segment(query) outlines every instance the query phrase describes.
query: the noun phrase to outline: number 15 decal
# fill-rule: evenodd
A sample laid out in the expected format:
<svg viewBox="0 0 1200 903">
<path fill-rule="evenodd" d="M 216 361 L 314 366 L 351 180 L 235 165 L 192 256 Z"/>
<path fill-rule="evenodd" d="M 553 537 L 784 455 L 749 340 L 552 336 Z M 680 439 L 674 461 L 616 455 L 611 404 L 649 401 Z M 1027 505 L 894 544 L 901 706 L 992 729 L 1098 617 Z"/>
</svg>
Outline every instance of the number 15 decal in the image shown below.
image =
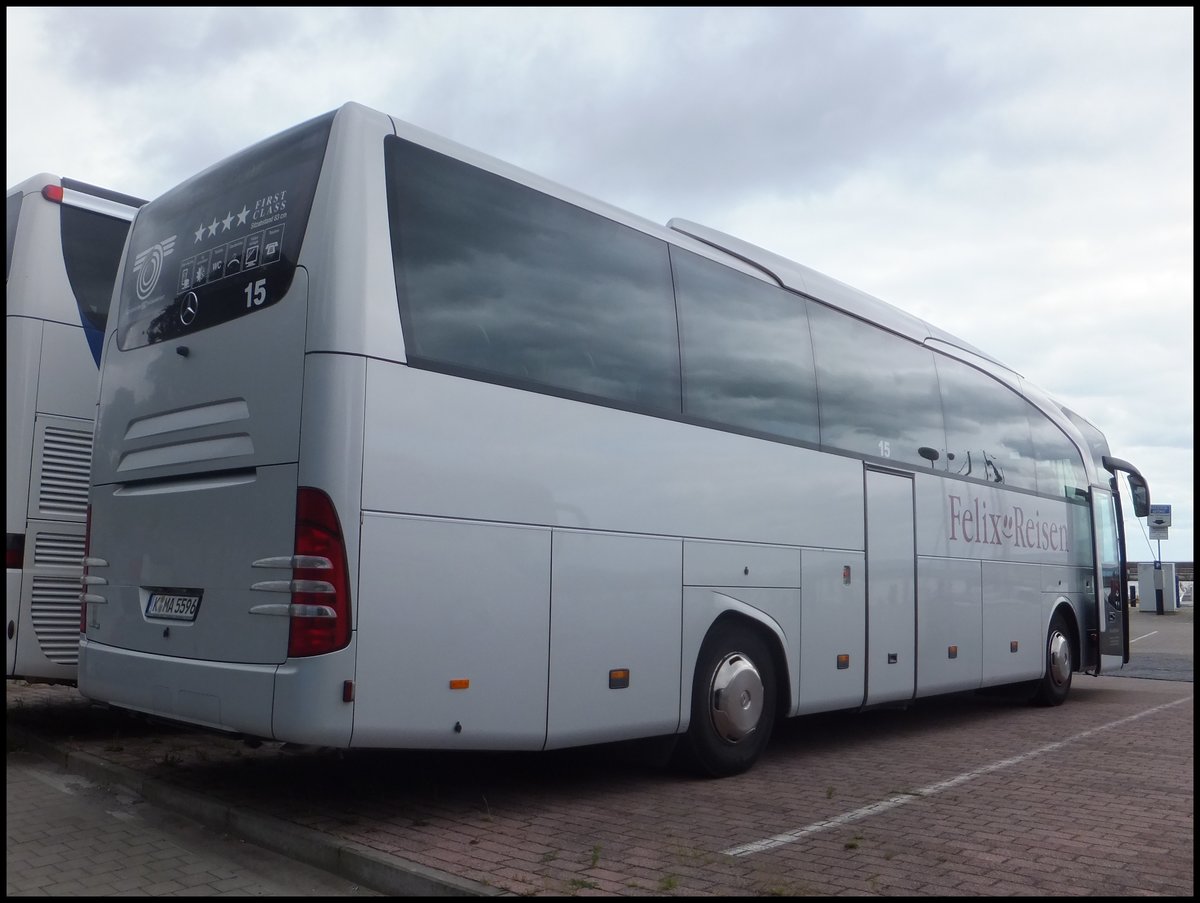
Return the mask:
<svg viewBox="0 0 1200 903">
<path fill-rule="evenodd" d="M 251 283 L 247 283 L 244 289 L 244 293 L 246 297 L 246 308 L 249 309 L 253 306 L 260 306 L 266 301 L 266 279 L 264 278 Z"/>
</svg>

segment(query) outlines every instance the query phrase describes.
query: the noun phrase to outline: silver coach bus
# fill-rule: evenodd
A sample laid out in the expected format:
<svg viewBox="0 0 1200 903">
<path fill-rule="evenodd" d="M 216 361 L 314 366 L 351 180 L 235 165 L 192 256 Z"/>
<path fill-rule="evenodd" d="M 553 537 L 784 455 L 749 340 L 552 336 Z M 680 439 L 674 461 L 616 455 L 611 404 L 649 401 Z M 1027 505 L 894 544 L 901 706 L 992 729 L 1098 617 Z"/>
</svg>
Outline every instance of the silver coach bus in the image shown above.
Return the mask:
<svg viewBox="0 0 1200 903">
<path fill-rule="evenodd" d="M 126 709 L 233 734 L 328 747 L 540 750 L 644 737 L 675 736 L 679 762 L 707 776 L 738 774 L 758 760 L 779 718 L 1015 684 L 1043 705 L 1063 702 L 1075 672 L 1100 673 L 1128 657 L 1119 471 L 1126 473 L 1139 516 L 1149 501 L 1144 478 L 1110 453 L 1101 432 L 996 360 L 921 320 L 809 269 L 697 224 L 648 222 L 353 102 L 239 152 L 152 201 L 136 217 L 103 352 L 85 576 L 79 688 L 86 696 Z"/>
</svg>

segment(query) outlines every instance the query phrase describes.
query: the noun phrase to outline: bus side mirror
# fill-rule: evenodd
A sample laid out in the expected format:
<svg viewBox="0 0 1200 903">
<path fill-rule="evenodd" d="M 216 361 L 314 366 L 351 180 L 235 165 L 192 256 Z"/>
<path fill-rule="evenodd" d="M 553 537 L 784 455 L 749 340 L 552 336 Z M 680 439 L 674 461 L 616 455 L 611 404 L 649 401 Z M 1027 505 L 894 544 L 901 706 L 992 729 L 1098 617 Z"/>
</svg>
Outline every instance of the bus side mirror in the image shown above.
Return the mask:
<svg viewBox="0 0 1200 903">
<path fill-rule="evenodd" d="M 1140 518 L 1149 516 L 1150 500 L 1147 482 L 1137 469 L 1127 462 L 1104 454 L 1101 461 L 1104 467 L 1115 475 L 1118 471 L 1126 473 L 1129 482 L 1134 508 L 1135 516 Z"/>
<path fill-rule="evenodd" d="M 1140 518 L 1148 516 L 1150 507 L 1148 486 L 1140 476 L 1128 474 L 1135 515 Z"/>
</svg>

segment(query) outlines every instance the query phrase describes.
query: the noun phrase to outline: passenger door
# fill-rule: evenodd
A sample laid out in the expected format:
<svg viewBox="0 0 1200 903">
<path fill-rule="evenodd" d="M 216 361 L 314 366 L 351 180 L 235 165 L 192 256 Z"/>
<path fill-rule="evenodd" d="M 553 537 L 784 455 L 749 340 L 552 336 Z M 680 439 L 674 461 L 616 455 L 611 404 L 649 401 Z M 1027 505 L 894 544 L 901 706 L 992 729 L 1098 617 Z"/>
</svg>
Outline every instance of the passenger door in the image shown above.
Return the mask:
<svg viewBox="0 0 1200 903">
<path fill-rule="evenodd" d="M 1114 498 L 1108 490 L 1092 487 L 1092 510 L 1095 544 L 1095 572 L 1097 576 L 1094 601 L 1096 606 L 1098 630 L 1098 651 L 1100 655 L 1100 670 L 1119 667 L 1126 659 L 1126 633 L 1128 629 L 1128 610 L 1124 604 L 1122 591 L 1123 581 Z"/>
</svg>

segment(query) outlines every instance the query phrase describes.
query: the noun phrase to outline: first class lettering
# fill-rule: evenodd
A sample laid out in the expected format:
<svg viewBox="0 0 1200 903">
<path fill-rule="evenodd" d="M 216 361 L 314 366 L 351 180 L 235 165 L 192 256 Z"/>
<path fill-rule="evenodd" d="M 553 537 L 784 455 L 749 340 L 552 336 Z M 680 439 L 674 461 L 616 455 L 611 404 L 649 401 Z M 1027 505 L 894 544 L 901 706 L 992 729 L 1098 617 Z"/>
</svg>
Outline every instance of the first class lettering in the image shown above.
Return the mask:
<svg viewBox="0 0 1200 903">
<path fill-rule="evenodd" d="M 964 499 L 955 495 L 949 495 L 949 540 L 954 541 L 1014 547 L 1012 548 L 1063 552 L 1070 551 L 1066 524 L 1042 518 L 1036 509 L 1031 515 L 1020 506 L 1013 506 L 1007 511 L 988 511 L 987 503 L 977 498 Z"/>
<path fill-rule="evenodd" d="M 286 210 L 287 202 L 287 191 L 283 190 L 266 196 L 255 201 L 252 219 L 256 221 L 282 213 Z"/>
</svg>

